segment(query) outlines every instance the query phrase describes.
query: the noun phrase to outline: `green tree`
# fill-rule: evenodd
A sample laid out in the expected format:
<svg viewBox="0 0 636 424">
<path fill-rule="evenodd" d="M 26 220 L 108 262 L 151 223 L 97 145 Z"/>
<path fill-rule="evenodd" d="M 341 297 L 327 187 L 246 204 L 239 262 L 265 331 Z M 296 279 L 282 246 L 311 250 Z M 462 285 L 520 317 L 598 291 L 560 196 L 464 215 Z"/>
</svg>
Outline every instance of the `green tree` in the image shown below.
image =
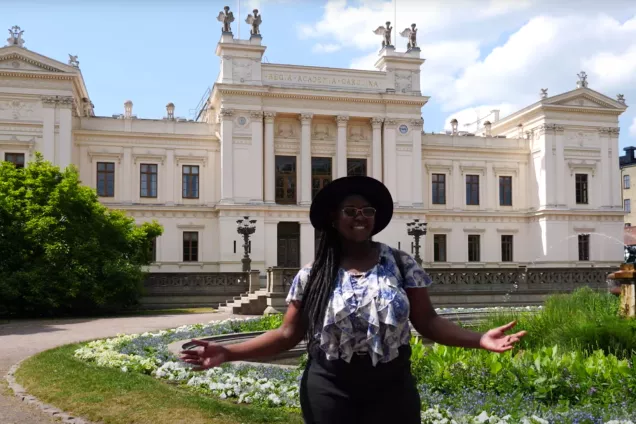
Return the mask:
<svg viewBox="0 0 636 424">
<path fill-rule="evenodd" d="M 155 222 L 138 225 L 121 211 L 108 209 L 100 203 L 94 190 L 80 184 L 77 170 L 72 165 L 63 171 L 43 160 L 41 154 L 36 154 L 36 159 L 23 169 L 16 169 L 13 164 L 4 161 L 0 165 L 0 315 L 25 316 L 72 314 L 83 314 L 116 310 L 134 305 L 141 295 L 144 275 L 142 267 L 149 264 L 152 240 L 162 233 L 162 227 Z"/>
</svg>

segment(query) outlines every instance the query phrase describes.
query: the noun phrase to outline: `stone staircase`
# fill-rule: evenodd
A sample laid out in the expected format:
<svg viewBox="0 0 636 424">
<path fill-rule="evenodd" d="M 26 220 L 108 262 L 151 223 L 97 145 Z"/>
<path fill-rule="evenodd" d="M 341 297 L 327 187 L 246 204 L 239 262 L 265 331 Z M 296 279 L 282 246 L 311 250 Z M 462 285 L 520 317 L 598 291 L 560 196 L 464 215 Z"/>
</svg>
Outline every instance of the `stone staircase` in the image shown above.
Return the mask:
<svg viewBox="0 0 636 424">
<path fill-rule="evenodd" d="M 218 311 L 228 313 L 240 315 L 262 315 L 267 307 L 268 290 L 265 287 L 252 293 L 247 292 L 223 304 L 219 305 Z"/>
</svg>

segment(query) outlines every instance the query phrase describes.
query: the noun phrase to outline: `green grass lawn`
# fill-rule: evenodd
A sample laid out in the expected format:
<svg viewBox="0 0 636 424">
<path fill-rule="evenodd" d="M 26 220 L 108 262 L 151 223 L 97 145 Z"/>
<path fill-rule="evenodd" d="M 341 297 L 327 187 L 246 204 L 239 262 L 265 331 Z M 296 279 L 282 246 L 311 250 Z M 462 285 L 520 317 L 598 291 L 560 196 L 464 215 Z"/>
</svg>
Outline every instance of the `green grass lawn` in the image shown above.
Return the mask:
<svg viewBox="0 0 636 424">
<path fill-rule="evenodd" d="M 75 415 L 107 424 L 171 424 L 175 423 L 200 424 L 303 423 L 299 413 L 276 409 L 261 408 L 248 405 L 239 405 L 197 394 L 185 388 L 180 388 L 157 380 L 149 376 L 132 373 L 123 373 L 118 370 L 93 366 L 74 358 L 73 353 L 80 345 L 74 344 L 43 352 L 23 362 L 16 375 L 16 379 L 28 392 L 43 401 Z"/>
</svg>

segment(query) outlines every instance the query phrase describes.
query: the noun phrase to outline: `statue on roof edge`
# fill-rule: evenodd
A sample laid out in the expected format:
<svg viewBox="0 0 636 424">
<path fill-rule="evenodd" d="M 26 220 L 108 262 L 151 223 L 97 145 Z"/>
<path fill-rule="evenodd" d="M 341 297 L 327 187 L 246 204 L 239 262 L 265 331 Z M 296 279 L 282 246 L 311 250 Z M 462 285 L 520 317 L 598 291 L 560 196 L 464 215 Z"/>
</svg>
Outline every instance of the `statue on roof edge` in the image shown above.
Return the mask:
<svg viewBox="0 0 636 424">
<path fill-rule="evenodd" d="M 25 32 L 20 27 L 16 25 L 9 29 L 10 36 L 7 40 L 8 44 L 8 46 L 14 46 L 23 47 L 24 41 L 22 38 L 22 34 Z"/>
<path fill-rule="evenodd" d="M 223 11 L 219 12 L 219 14 L 217 18 L 218 21 L 223 23 L 222 30 L 223 33 L 231 33 L 231 23 L 235 21 L 234 20 L 233 12 L 230 11 L 230 7 L 229 6 L 225 6 Z"/>
</svg>

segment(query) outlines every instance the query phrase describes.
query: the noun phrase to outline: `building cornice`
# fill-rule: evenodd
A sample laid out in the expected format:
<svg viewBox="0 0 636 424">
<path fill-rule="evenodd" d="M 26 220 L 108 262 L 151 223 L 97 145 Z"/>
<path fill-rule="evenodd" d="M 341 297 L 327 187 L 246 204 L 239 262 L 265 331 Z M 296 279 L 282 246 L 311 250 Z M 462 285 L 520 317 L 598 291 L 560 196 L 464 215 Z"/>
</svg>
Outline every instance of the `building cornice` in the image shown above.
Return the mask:
<svg viewBox="0 0 636 424">
<path fill-rule="evenodd" d="M 380 94 L 372 94 L 347 91 L 330 91 L 330 95 L 312 93 L 306 92 L 310 90 L 293 89 L 295 91 L 271 91 L 267 89 L 255 89 L 252 87 L 241 87 L 217 86 L 213 95 L 218 94 L 226 96 L 242 96 L 291 99 L 317 101 L 326 101 L 375 104 L 389 104 L 404 105 L 422 107 L 428 102 L 429 97 L 423 96 L 419 96 L 411 99 L 407 96 Z"/>
</svg>

